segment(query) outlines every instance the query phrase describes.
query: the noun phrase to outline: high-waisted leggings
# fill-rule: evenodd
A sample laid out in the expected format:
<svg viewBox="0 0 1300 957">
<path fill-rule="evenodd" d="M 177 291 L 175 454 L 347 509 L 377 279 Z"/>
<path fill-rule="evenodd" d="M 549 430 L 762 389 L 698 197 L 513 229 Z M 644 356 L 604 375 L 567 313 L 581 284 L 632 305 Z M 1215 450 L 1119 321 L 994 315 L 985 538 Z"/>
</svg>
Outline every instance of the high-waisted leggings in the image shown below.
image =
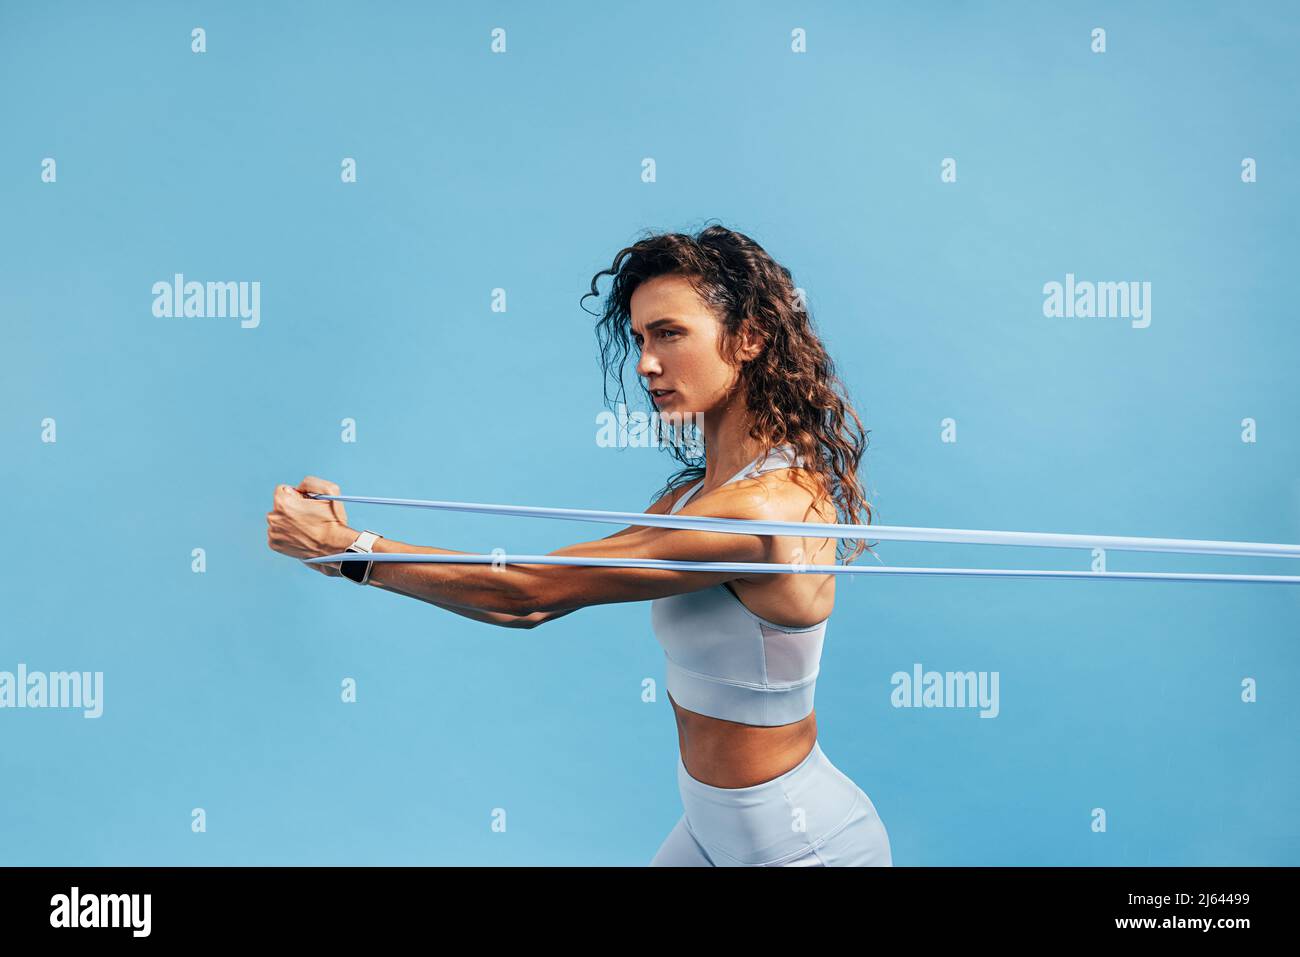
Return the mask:
<svg viewBox="0 0 1300 957">
<path fill-rule="evenodd" d="M 740 788 L 718 788 L 693 778 L 678 757 L 678 781 L 684 812 L 651 861 L 651 866 L 892 866 L 888 835 L 869 796 L 828 760 L 817 742 L 801 763 L 780 776 L 753 786 Z"/>
</svg>

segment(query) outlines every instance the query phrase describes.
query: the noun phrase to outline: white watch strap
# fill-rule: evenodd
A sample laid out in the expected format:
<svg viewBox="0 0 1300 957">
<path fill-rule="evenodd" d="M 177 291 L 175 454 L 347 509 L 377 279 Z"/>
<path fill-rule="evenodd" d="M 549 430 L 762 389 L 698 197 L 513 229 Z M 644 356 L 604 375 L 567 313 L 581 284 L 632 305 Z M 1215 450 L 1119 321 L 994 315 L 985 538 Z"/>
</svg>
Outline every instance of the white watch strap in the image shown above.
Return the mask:
<svg viewBox="0 0 1300 957">
<path fill-rule="evenodd" d="M 345 550 L 349 552 L 372 553 L 374 542 L 383 536 L 368 530 L 361 532 L 356 541 Z"/>
</svg>

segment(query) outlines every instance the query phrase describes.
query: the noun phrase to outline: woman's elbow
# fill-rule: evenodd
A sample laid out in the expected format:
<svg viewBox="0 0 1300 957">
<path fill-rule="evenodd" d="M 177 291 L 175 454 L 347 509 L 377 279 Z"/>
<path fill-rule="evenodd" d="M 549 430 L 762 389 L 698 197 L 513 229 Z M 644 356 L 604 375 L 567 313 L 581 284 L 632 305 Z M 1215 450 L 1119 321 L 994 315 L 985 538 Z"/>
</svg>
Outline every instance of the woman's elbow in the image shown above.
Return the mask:
<svg viewBox="0 0 1300 957">
<path fill-rule="evenodd" d="M 563 582 L 542 580 L 532 582 L 525 588 L 518 590 L 514 597 L 512 613 L 522 618 L 535 617 L 539 619 L 538 624 L 558 614 L 574 610 L 580 606 Z"/>
<path fill-rule="evenodd" d="M 517 627 L 531 629 L 558 618 L 563 617 L 577 610 L 577 608 L 552 611 L 537 611 L 517 619 Z"/>
</svg>

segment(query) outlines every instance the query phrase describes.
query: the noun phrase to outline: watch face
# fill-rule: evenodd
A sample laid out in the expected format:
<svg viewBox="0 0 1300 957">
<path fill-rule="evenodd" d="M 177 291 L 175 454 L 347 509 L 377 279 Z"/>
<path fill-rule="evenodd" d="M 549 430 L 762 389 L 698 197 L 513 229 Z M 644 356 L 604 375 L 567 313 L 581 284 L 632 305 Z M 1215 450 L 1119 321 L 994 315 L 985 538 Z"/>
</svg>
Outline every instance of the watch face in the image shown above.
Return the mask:
<svg viewBox="0 0 1300 957">
<path fill-rule="evenodd" d="M 366 567 L 370 562 L 362 560 L 363 561 L 344 561 L 340 562 L 340 573 L 345 577 L 359 584 L 362 582 L 365 576 Z"/>
</svg>

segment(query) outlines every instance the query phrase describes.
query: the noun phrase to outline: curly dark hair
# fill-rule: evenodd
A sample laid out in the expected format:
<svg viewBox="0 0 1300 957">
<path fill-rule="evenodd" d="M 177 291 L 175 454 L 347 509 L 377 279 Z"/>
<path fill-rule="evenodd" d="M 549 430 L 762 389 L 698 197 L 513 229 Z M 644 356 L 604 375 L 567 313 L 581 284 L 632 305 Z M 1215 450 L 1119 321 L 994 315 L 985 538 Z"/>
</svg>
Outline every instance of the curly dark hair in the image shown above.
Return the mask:
<svg viewBox="0 0 1300 957">
<path fill-rule="evenodd" d="M 739 372 L 738 389 L 743 391 L 754 418 L 749 433 L 765 451 L 791 443 L 816 479 L 813 505 L 832 497 L 841 523 L 870 524 L 873 514 L 856 477 L 868 437 L 813 326 L 805 304 L 797 294 L 792 274 L 749 237 L 719 224 L 708 225 L 695 235 L 646 231 L 644 237 L 615 254 L 611 268 L 597 272 L 579 303 L 598 295 L 598 282 L 603 275 L 614 278 L 597 330 L 605 381 L 604 398 L 610 406 L 609 378 L 618 383 L 617 399 L 625 404 L 623 370 L 633 344 L 631 333 L 631 296 L 641 283 L 664 274 L 686 278 L 721 322 L 720 351 Z M 654 498 L 704 476 L 703 440 L 692 449 L 677 442 L 664 444 L 684 467 L 671 477 Z M 763 342 L 762 352 L 750 361 L 739 362 L 740 331 L 747 325 Z M 836 559 L 849 563 L 869 547 L 860 539 L 840 539 Z M 651 409 L 651 395 L 642 381 L 642 393 Z M 865 510 L 867 523 L 859 523 L 860 510 Z"/>
</svg>

